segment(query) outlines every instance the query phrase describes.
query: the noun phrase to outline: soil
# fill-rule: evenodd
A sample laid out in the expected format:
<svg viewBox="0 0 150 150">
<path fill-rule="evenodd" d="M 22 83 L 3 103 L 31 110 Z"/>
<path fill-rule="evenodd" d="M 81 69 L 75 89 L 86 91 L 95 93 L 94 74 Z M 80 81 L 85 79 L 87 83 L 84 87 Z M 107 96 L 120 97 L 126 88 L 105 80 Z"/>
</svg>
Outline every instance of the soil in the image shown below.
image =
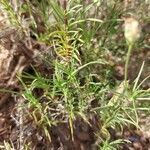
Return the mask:
<svg viewBox="0 0 150 150">
<path fill-rule="evenodd" d="M 21 121 L 23 121 L 23 125 L 24 126 L 20 127 L 18 120 L 20 121 L 19 115 L 21 112 L 17 108 L 21 101 L 21 97 L 14 95 L 16 94 L 1 93 L 0 108 L 0 143 L 3 143 L 5 141 L 12 142 L 16 150 L 20 150 L 21 144 L 30 143 L 31 148 L 37 150 L 98 150 L 96 143 L 101 141 L 98 141 L 96 134 L 100 130 L 99 121 L 100 123 L 99 117 L 94 114 L 89 114 L 89 124 L 80 118 L 76 118 L 74 122 L 74 126 L 73 137 L 71 135 L 69 125 L 68 123 L 60 123 L 56 126 L 52 124 L 52 127 L 47 127 L 50 134 L 50 138 L 46 137 L 43 132 L 42 127 L 36 125 L 32 119 L 28 116 L 26 117 L 24 116 Z M 41 64 L 35 64 L 38 62 L 33 59 L 34 53 L 31 49 L 26 46 L 26 44 L 21 41 L 22 39 L 17 40 L 14 44 L 10 38 L 5 39 L 1 39 L 1 45 L 3 53 L 7 54 L 7 57 L 3 57 L 3 63 L 1 63 L 1 87 L 4 88 L 15 91 L 20 91 L 21 89 L 15 76 L 18 71 L 21 73 L 24 68 L 27 72 L 31 73 L 30 65 L 31 63 L 35 65 L 39 70 L 43 72 L 43 74 L 52 72 L 52 70 L 44 69 L 41 67 Z M 143 130 L 143 132 L 136 129 L 130 128 L 124 128 L 123 132 L 121 133 L 111 128 L 109 130 L 111 136 L 111 140 L 115 140 L 121 138 L 125 139 L 130 141 L 132 143 L 127 143 L 122 145 L 119 149 L 122 150 L 150 150 L 150 138 L 149 131 Z M 129 77 L 130 76 L 132 80 L 136 76 L 134 76 L 137 72 L 139 64 L 133 66 L 132 63 L 135 64 L 135 60 L 140 59 L 141 63 L 144 58 L 147 62 L 148 56 L 147 58 L 149 52 L 141 51 L 140 55 L 134 54 L 132 58 Z M 9 66 L 10 70 L 4 72 L 5 64 L 13 66 Z M 8 52 L 12 51 L 13 57 L 12 59 L 8 53 Z M 149 85 L 146 83 L 144 87 L 147 88 Z M 15 43 L 15 51 L 13 51 L 13 46 Z M 30 42 L 35 46 L 35 41 Z M 22 49 L 22 44 L 24 44 L 25 49 Z M 146 71 L 142 78 L 144 78 L 147 73 Z M 24 139 L 20 140 L 20 136 L 24 137 Z M 28 110 L 23 110 L 24 114 Z M 19 133 L 21 129 L 24 133 Z M 7 42 L 7 45 L 4 43 Z M 28 61 L 32 60 L 34 61 Z"/>
<path fill-rule="evenodd" d="M 42 61 L 39 56 L 41 49 L 46 51 L 47 46 L 41 43 L 37 43 L 33 37 L 29 39 L 22 35 L 16 36 L 16 29 L 10 29 L 4 30 L 0 36 L 0 89 L 6 89 L 10 91 L 16 91 L 12 93 L 1 92 L 0 95 L 0 145 L 3 145 L 4 140 L 5 141 L 13 144 L 15 150 L 20 150 L 22 146 L 26 143 L 28 143 L 27 147 L 32 147 L 32 150 L 97 150 L 98 148 L 97 143 L 101 143 L 101 139 L 97 139 L 100 128 L 100 117 L 95 114 L 89 113 L 88 116 L 88 123 L 79 117 L 74 121 L 73 132 L 73 138 L 70 132 L 69 122 L 61 123 L 55 125 L 50 126 L 52 127 L 47 126 L 47 130 L 50 132 L 50 137 L 45 136 L 45 134 L 42 129 L 42 126 L 37 126 L 33 120 L 29 113 L 33 110 L 18 109 L 21 104 L 24 100 L 18 94 L 17 96 L 15 92 L 20 92 L 22 88 L 16 77 L 17 73 L 21 74 L 23 70 L 32 74 L 31 64 L 39 71 L 44 75 L 48 75 L 52 74 L 53 70 L 42 64 Z M 124 127 L 123 132 L 120 132 L 111 128 L 108 130 L 111 136 L 110 140 L 112 141 L 121 138 L 131 141 L 121 145 L 118 149 L 121 150 L 150 150 L 150 130 L 148 124 L 150 124 L 150 118 L 146 118 L 145 116 L 141 117 L 142 131 L 137 130 L 133 127 Z M 129 78 L 131 82 L 137 75 L 140 68 L 139 67 L 145 59 L 147 69 L 150 64 L 149 63 L 150 53 L 149 49 L 139 50 L 139 53 L 133 53 L 130 65 L 129 72 Z M 116 80 L 122 80 L 123 73 L 124 67 L 120 64 L 116 64 Z M 148 80 L 143 86 L 144 90 L 150 87 Z M 142 75 L 143 80 L 148 74 L 150 70 L 146 70 Z M 21 118 L 21 113 L 26 114 Z"/>
</svg>

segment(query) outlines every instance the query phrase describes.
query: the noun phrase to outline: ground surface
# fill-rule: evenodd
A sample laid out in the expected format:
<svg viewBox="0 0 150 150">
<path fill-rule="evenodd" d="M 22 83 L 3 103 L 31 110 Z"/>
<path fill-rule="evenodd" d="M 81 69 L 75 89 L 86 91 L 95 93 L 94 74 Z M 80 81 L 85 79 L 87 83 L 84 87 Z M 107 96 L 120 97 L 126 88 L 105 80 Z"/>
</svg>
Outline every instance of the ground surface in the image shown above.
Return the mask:
<svg viewBox="0 0 150 150">
<path fill-rule="evenodd" d="M 23 129 L 25 138 L 28 141 L 32 141 L 31 144 L 33 147 L 33 149 L 40 150 L 62 149 L 67 150 L 90 150 L 97 149 L 95 145 L 96 140 L 95 134 L 99 129 L 98 124 L 99 120 L 97 115 L 90 114 L 89 120 L 92 126 L 89 125 L 82 120 L 84 119 L 78 118 L 74 123 L 74 140 L 73 142 L 70 133 L 69 124 L 65 123 L 60 124 L 49 129 L 51 137 L 52 142 L 48 144 L 42 136 L 42 132 L 39 127 L 38 130 L 32 119 L 24 120 L 24 125 Z M 17 117 L 18 113 L 16 107 L 18 104 L 19 97 L 12 94 L 1 94 L 0 108 L 0 142 L 7 141 L 11 141 L 19 148 L 18 138 L 20 135 L 20 127 L 16 124 L 18 124 Z M 1 86 L 4 87 L 7 85 L 7 89 L 12 89 L 17 91 L 21 89 L 20 88 L 16 80 L 13 74 L 14 74 L 16 69 L 22 69 L 26 67 L 28 68 L 29 64 L 28 60 L 30 56 L 22 55 L 21 57 L 18 53 L 15 57 L 16 61 L 13 64 L 14 58 L 9 60 L 13 62 L 8 62 L 9 54 L 8 50 L 14 53 L 11 48 L 1 44 L 1 57 L 3 57 L 4 61 L 2 65 L 1 74 Z M 113 140 L 121 137 L 132 142 L 124 145 L 121 149 L 128 150 L 126 149 L 133 150 L 150 150 L 150 139 L 149 130 L 148 124 L 150 123 L 148 118 L 144 118 L 140 120 L 144 129 L 143 132 L 135 129 L 125 128 L 123 133 L 119 133 L 113 129 L 110 129 L 111 139 Z M 132 58 L 131 65 L 131 79 L 134 78 L 133 72 L 136 73 L 138 69 L 136 65 L 132 65 L 137 58 L 141 63 L 144 59 L 148 60 L 148 51 L 144 52 L 143 51 L 139 54 L 135 54 Z M 10 64 L 14 66 L 8 66 L 13 69 L 12 71 L 8 70 L 7 76 L 2 74 L 6 68 L 5 66 Z M 11 45 L 11 41 L 7 41 L 7 46 Z M 146 88 L 149 86 L 147 82 L 144 87 Z M 21 43 L 15 43 L 16 47 Z M 2 56 L 6 56 L 6 58 Z M 146 73 L 145 72 L 144 77 Z"/>
<path fill-rule="evenodd" d="M 43 74 L 52 74 L 53 70 L 49 68 L 41 61 L 40 56 L 41 49 L 47 47 L 47 45 L 39 43 L 32 37 L 29 39 L 21 35 L 15 35 L 19 33 L 13 28 L 6 28 L 1 25 L 0 38 L 0 88 L 5 89 L 11 91 L 11 92 L 2 91 L 0 94 L 0 145 L 2 145 L 6 142 L 12 143 L 15 150 L 20 150 L 20 147 L 26 143 L 34 150 L 98 150 L 97 144 L 99 141 L 96 134 L 99 131 L 101 119 L 98 115 L 90 112 L 87 114 L 89 123 L 85 122 L 82 118 L 78 117 L 73 122 L 74 137 L 71 136 L 70 130 L 69 123 L 60 123 L 55 126 L 47 127 L 51 137 L 45 137 L 43 131 L 42 126 L 38 126 L 30 115 L 30 112 L 34 112 L 31 108 L 27 110 L 23 108 L 19 110 L 19 107 L 22 103 L 27 104 L 21 96 L 15 93 L 22 92 L 22 87 L 16 76 L 24 71 L 32 74 L 33 72 L 31 64 L 39 71 Z M 119 149 L 122 150 L 150 150 L 150 118 L 140 113 L 140 123 L 142 130 L 140 131 L 133 127 L 124 127 L 123 132 L 119 132 L 117 129 L 109 128 L 108 130 L 112 141 L 118 139 L 122 138 L 130 141 L 130 143 L 122 144 Z M 134 80 L 138 73 L 141 65 L 144 60 L 145 62 L 145 69 L 142 75 L 141 80 L 148 76 L 149 72 L 150 58 L 150 49 L 142 48 L 144 49 L 138 49 L 138 53 L 134 50 L 130 64 L 129 71 L 129 77 L 130 81 Z M 119 62 L 114 68 L 114 72 L 115 80 L 119 81 L 123 79 L 124 69 L 124 62 Z M 150 88 L 150 82 L 148 81 L 143 84 L 143 89 L 147 89 Z M 34 92 L 38 95 L 42 93 L 40 89 Z M 19 138 L 23 136 L 23 139 Z"/>
</svg>

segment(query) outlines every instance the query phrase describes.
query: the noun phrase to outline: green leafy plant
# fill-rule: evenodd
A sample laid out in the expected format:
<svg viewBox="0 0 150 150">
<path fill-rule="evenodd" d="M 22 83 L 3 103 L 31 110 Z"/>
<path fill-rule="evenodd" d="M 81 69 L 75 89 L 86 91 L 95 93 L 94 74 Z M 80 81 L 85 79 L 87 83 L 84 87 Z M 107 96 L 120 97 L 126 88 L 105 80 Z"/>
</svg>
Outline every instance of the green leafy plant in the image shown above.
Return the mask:
<svg viewBox="0 0 150 150">
<path fill-rule="evenodd" d="M 144 67 L 144 62 L 142 65 L 138 75 L 134 82 L 128 83 L 127 78 L 130 55 L 135 41 L 129 39 L 127 57 L 125 67 L 125 77 L 123 82 L 116 81 L 113 74 L 114 67 L 118 57 L 123 57 L 125 54 L 124 50 L 125 42 L 123 39 L 118 39 L 116 35 L 122 34 L 120 25 L 123 20 L 119 18 L 123 14 L 121 2 L 118 0 L 116 2 L 112 1 L 106 5 L 104 5 L 104 1 L 93 1 L 87 4 L 83 1 L 70 0 L 63 4 L 60 4 L 53 0 L 37 1 L 31 2 L 28 0 L 23 5 L 19 5 L 21 8 L 16 13 L 8 1 L 3 0 L 2 5 L 10 18 L 10 22 L 14 23 L 16 26 L 23 27 L 24 32 L 30 31 L 31 36 L 33 36 L 37 43 L 42 44 L 46 47 L 41 53 L 43 68 L 51 69 L 48 75 L 36 70 L 37 66 L 30 68 L 33 70 L 32 74 L 24 73 L 18 76 L 22 89 L 19 94 L 23 97 L 25 101 L 23 105 L 27 110 L 28 114 L 24 114 L 26 118 L 31 118 L 34 124 L 44 135 L 44 139 L 48 143 L 52 143 L 51 132 L 51 128 L 62 123 L 68 123 L 72 141 L 74 140 L 75 124 L 76 119 L 79 117 L 92 128 L 92 124 L 89 120 L 91 119 L 89 114 L 94 114 L 99 118 L 98 123 L 99 127 L 95 133 L 93 133 L 98 140 L 97 144 L 99 149 L 110 150 L 117 149 L 125 141 L 121 139 L 113 141 L 110 133 L 108 129 L 111 128 L 117 131 L 122 131 L 124 127 L 132 125 L 140 129 L 139 120 L 139 111 L 150 112 L 150 110 L 142 100 L 148 100 L 149 96 L 149 89 L 141 89 L 141 85 L 149 78 L 149 76 L 140 82 L 140 77 Z M 23 18 L 19 15 L 22 13 L 28 13 L 29 17 L 28 27 L 24 29 Z M 1 148 L 12 147 L 6 143 L 5 143 Z M 30 143 L 26 143 L 26 149 L 30 148 Z M 4 92 L 8 92 L 8 90 L 0 90 Z M 109 58 L 106 54 L 110 54 Z M 109 93 L 113 94 L 109 97 Z"/>
</svg>

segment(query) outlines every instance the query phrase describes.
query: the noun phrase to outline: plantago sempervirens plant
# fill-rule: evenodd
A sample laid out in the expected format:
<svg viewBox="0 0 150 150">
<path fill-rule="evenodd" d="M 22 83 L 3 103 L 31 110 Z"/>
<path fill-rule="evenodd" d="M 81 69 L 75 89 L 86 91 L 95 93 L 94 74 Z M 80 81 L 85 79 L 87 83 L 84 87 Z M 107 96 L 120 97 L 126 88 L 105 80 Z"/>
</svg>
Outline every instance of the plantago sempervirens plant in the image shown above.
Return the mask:
<svg viewBox="0 0 150 150">
<path fill-rule="evenodd" d="M 126 62 L 125 67 L 125 83 L 127 87 L 127 73 L 129 61 L 130 56 L 132 48 L 135 42 L 140 38 L 141 30 L 140 23 L 133 17 L 127 17 L 129 18 L 125 18 L 124 21 L 125 21 L 124 24 L 124 35 L 126 39 L 126 41 L 128 45 L 128 50 Z"/>
</svg>

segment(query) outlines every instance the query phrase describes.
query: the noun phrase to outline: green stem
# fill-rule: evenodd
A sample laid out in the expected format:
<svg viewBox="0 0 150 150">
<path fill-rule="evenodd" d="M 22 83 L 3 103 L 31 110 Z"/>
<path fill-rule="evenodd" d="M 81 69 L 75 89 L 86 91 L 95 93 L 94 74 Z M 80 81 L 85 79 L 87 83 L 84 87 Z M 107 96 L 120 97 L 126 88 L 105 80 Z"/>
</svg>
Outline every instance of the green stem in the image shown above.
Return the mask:
<svg viewBox="0 0 150 150">
<path fill-rule="evenodd" d="M 134 44 L 129 44 L 128 49 L 127 57 L 125 65 L 125 74 L 124 78 L 125 82 L 125 86 L 127 89 L 127 79 L 128 71 L 129 61 L 131 53 L 131 52 L 133 45 Z"/>
</svg>

